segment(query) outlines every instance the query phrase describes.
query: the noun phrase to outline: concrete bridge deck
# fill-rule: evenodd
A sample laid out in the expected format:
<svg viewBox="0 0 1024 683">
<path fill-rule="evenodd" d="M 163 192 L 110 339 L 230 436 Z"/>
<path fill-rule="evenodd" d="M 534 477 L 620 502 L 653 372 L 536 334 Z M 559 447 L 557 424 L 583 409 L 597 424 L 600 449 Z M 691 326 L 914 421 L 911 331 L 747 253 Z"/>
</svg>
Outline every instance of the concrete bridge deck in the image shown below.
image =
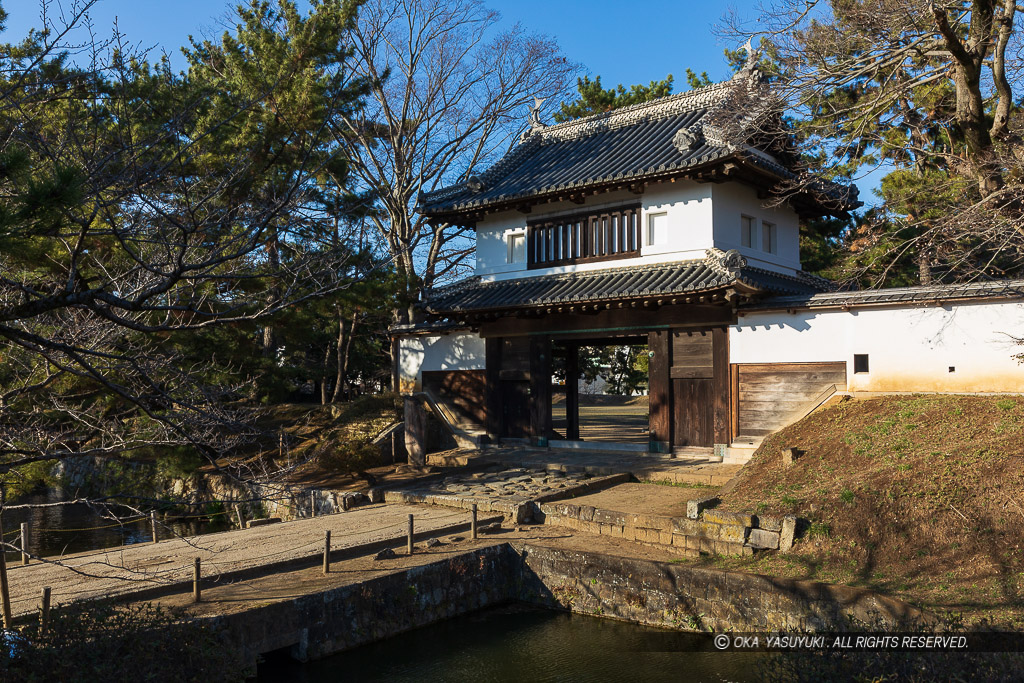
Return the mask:
<svg viewBox="0 0 1024 683">
<path fill-rule="evenodd" d="M 193 537 L 163 540 L 156 544 L 137 544 L 66 556 L 35 559 L 27 566 L 8 563 L 12 608 L 15 618 L 33 614 L 37 608 L 41 588 L 50 586 L 52 604 L 57 605 L 79 600 L 114 597 L 136 600 L 191 586 L 195 557 L 201 558 L 204 585 L 208 586 L 316 562 L 322 556 L 325 530 L 332 532 L 332 558 L 375 553 L 379 548 L 403 546 L 407 537 L 408 514 L 414 514 L 416 539 L 449 534 L 469 527 L 469 515 L 466 511 L 415 505 L 372 505 L 343 513 Z"/>
</svg>

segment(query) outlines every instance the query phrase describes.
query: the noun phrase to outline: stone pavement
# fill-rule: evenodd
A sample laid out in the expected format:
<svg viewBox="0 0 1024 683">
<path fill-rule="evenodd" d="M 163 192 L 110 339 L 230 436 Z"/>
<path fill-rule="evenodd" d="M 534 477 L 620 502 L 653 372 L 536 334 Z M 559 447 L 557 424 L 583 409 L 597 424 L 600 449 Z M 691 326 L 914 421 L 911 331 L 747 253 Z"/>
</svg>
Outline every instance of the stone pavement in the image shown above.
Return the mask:
<svg viewBox="0 0 1024 683">
<path fill-rule="evenodd" d="M 542 466 L 508 468 L 500 463 L 476 463 L 472 471 L 454 472 L 446 476 L 390 489 L 384 491 L 384 501 L 391 503 L 419 503 L 468 509 L 475 503 L 479 512 L 500 512 L 518 523 L 530 522 L 537 503 L 585 494 L 627 480 L 630 475 L 622 473 L 597 477 L 588 472 L 567 472 Z"/>
<path fill-rule="evenodd" d="M 508 468 L 523 468 L 550 472 L 561 471 L 568 475 L 584 473 L 596 476 L 626 473 L 642 481 L 659 481 L 684 484 L 724 485 L 741 469 L 742 465 L 709 462 L 705 457 L 674 457 L 658 454 L 536 448 L 521 446 L 503 446 L 427 456 L 429 464 L 442 466 L 500 464 Z"/>
<path fill-rule="evenodd" d="M 42 587 L 51 586 L 53 604 L 89 599 L 149 592 L 191 582 L 195 557 L 201 558 L 205 581 L 214 582 L 216 576 L 250 571 L 256 575 L 260 570 L 311 561 L 322 555 L 325 531 L 332 531 L 332 554 L 384 545 L 398 546 L 405 542 L 409 514 L 414 514 L 416 535 L 445 535 L 468 523 L 470 516 L 463 511 L 404 505 L 373 505 L 343 513 L 193 537 L 163 540 L 156 544 L 135 544 L 58 558 L 36 559 L 29 566 L 9 565 L 9 580 L 14 616 L 27 615 L 35 610 Z"/>
</svg>

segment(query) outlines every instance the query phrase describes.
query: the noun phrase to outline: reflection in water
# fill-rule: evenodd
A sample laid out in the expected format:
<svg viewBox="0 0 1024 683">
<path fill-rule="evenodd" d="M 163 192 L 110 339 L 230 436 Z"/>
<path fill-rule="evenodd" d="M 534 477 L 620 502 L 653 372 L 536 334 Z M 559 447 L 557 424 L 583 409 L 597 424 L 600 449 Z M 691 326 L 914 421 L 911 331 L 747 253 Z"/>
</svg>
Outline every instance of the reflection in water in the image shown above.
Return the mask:
<svg viewBox="0 0 1024 683">
<path fill-rule="evenodd" d="M 574 682 L 639 681 L 646 683 L 673 681 L 743 682 L 757 680 L 757 663 L 764 653 L 717 653 L 705 636 L 657 629 L 617 621 L 514 605 L 448 620 L 304 665 L 275 654 L 259 666 L 258 683 L 294 682 L 299 683 L 328 683 L 345 680 L 372 681 L 471 681 L 481 683 L 512 681 L 570 681 Z"/>
<path fill-rule="evenodd" d="M 86 504 L 75 504 L 26 509 L 6 510 L 3 516 L 3 528 L 7 542 L 16 542 L 21 522 L 29 523 L 29 552 L 38 556 L 49 557 L 151 541 L 150 523 L 145 519 L 127 523 L 119 523 L 103 516 Z M 170 524 L 168 529 L 162 522 L 158 524 L 158 535 L 161 539 L 179 535 L 190 536 L 222 530 L 227 526 L 222 522 L 219 526 L 202 522 Z M 59 491 L 50 489 L 46 492 L 22 497 L 11 504 L 40 504 L 60 502 L 63 498 Z M 7 552 L 8 562 L 20 561 L 20 554 Z"/>
</svg>

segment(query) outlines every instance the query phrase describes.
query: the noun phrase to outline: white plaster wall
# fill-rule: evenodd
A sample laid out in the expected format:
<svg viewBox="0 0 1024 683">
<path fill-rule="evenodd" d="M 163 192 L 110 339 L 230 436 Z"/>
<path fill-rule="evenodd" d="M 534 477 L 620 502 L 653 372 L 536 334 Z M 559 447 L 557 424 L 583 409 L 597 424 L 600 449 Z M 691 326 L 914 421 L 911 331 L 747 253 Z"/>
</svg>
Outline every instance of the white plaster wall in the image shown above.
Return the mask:
<svg viewBox="0 0 1024 683">
<path fill-rule="evenodd" d="M 1024 335 L 1024 302 L 989 302 L 939 306 L 892 308 L 863 308 L 848 310 L 773 312 L 741 314 L 737 325 L 730 327 L 730 363 L 786 363 L 819 361 L 847 363 L 847 377 L 850 391 L 941 392 L 1024 392 L 1024 367 L 1011 356 L 1024 350 L 1013 341 L 1012 335 Z M 869 354 L 869 373 L 854 374 L 853 354 Z"/>
<path fill-rule="evenodd" d="M 723 251 L 735 249 L 745 256 L 750 264 L 774 270 L 800 270 L 799 245 L 799 217 L 789 206 L 766 207 L 764 200 L 759 199 L 754 188 L 734 182 L 714 185 L 712 193 L 715 231 L 714 238 L 716 246 Z M 772 254 L 760 249 L 761 221 L 773 222 L 777 227 L 777 254 Z M 743 215 L 754 217 L 757 221 L 755 244 L 748 248 L 741 246 L 741 219 Z"/>
<path fill-rule="evenodd" d="M 485 368 L 485 344 L 483 339 L 475 334 L 454 334 L 403 337 L 399 341 L 399 370 L 400 392 L 409 393 L 422 389 L 422 371 L 462 370 L 479 370 Z"/>
<path fill-rule="evenodd" d="M 641 197 L 626 190 L 588 197 L 582 206 L 568 201 L 541 205 L 528 215 L 514 210 L 493 214 L 477 224 L 476 274 L 487 280 L 497 280 L 517 277 L 602 269 L 622 265 L 642 265 L 704 258 L 706 250 L 714 245 L 713 236 L 712 185 L 681 180 L 674 183 L 668 182 L 650 185 Z M 525 264 L 507 264 L 507 236 L 514 231 L 525 231 L 528 221 L 623 205 L 637 200 L 641 202 L 641 238 L 646 241 L 648 214 L 666 212 L 669 222 L 669 239 L 665 245 L 643 245 L 640 257 L 531 270 Z"/>
</svg>

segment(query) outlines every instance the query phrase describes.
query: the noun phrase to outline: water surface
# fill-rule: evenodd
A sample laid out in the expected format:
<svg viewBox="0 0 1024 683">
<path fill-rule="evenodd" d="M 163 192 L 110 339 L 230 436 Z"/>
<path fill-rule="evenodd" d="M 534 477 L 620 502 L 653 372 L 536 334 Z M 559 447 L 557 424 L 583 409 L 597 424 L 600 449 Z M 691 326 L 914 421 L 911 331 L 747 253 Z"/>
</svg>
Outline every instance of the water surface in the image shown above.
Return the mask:
<svg viewBox="0 0 1024 683">
<path fill-rule="evenodd" d="M 268 657 L 259 668 L 257 682 L 327 683 L 345 681 L 387 681 L 391 682 L 458 681 L 481 683 L 513 681 L 586 682 L 627 681 L 649 683 L 662 681 L 685 682 L 757 681 L 757 660 L 767 655 L 756 653 L 717 652 L 706 636 L 670 631 L 599 618 L 516 605 L 483 611 L 432 625 L 304 665 L 280 656 Z"/>
<path fill-rule="evenodd" d="M 21 522 L 29 524 L 29 552 L 37 556 L 50 557 L 152 541 L 152 537 L 149 519 L 127 522 L 119 522 L 103 515 L 101 511 L 84 504 L 73 504 L 4 511 L 2 522 L 5 540 L 20 546 L 18 539 Z M 224 530 L 227 523 L 211 524 L 197 520 L 193 523 L 177 522 L 170 524 L 158 521 L 158 537 L 162 539 L 180 535 L 188 536 Z M 61 502 L 63 498 L 59 491 L 51 490 L 24 496 L 11 504 L 41 504 Z M 9 562 L 20 561 L 20 554 L 8 552 L 5 556 Z M 217 520 L 225 519 L 222 514 Z M 120 513 L 127 514 L 122 508 Z"/>
</svg>

